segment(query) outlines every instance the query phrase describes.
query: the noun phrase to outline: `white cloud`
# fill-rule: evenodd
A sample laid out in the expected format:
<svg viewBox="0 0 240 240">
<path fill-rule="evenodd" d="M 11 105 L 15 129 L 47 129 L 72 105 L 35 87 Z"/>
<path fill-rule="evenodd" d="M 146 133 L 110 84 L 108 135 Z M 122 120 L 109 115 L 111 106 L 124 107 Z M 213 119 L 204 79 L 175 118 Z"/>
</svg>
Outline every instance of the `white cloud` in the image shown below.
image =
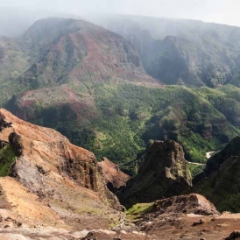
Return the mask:
<svg viewBox="0 0 240 240">
<path fill-rule="evenodd" d="M 33 9 L 44 9 L 69 13 L 76 14 L 87 10 L 90 11 L 109 13 L 114 13 L 129 14 L 162 17 L 176 18 L 199 19 L 212 22 L 220 22 L 220 23 L 240 25 L 240 17 L 239 13 L 240 5 L 240 0 L 20 0 L 0 0 L 0 6 L 14 6 Z"/>
</svg>

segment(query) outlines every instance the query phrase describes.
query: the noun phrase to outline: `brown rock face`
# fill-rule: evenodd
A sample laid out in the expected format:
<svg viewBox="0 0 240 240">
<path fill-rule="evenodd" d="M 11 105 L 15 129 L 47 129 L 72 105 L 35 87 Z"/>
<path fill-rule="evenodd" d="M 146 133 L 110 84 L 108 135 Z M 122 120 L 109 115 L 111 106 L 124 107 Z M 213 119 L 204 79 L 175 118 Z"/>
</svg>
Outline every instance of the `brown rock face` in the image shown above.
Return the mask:
<svg viewBox="0 0 240 240">
<path fill-rule="evenodd" d="M 170 140 L 164 141 L 156 141 L 148 148 L 146 153 L 144 162 L 140 169 L 138 174 L 134 177 L 128 181 L 126 187 L 121 191 L 119 195 L 121 203 L 127 207 L 129 207 L 134 204 L 138 202 L 151 202 L 161 198 L 171 197 L 182 193 L 182 191 L 186 190 L 192 185 L 191 176 L 188 168 L 187 163 L 184 157 L 184 153 L 182 148 L 179 144 L 175 142 Z"/>
<path fill-rule="evenodd" d="M 5 110 L 1 110 L 6 119 L 14 122 L 12 127 L 2 132 L 2 138 L 5 139 L 8 137 L 10 144 L 18 149 L 19 142 L 21 141 L 23 150 L 22 155 L 15 167 L 15 173 L 20 177 L 27 178 L 23 176 L 24 169 L 22 169 L 23 164 L 28 162 L 31 163 L 39 164 L 38 160 L 47 160 L 47 158 L 50 164 L 45 172 L 51 171 L 55 171 L 63 175 L 66 174 L 84 187 L 88 186 L 92 190 L 98 191 L 97 182 L 89 179 L 92 178 L 96 175 L 96 159 L 93 153 L 73 145 L 63 136 L 54 130 L 43 128 L 26 123 L 15 117 Z M 89 185 L 90 181 L 92 181 L 93 185 Z M 40 153 L 40 157 L 36 155 Z M 22 154 L 18 154 L 19 157 Z M 37 160 L 32 160 L 34 158 Z"/>
<path fill-rule="evenodd" d="M 111 191 L 114 191 L 125 185 L 128 180 L 129 180 L 130 176 L 121 171 L 116 164 L 115 164 L 106 158 L 103 158 L 103 161 L 98 163 L 98 165 L 105 179 L 106 183 L 108 187 Z"/>
<path fill-rule="evenodd" d="M 155 202 L 155 206 L 156 212 L 157 210 L 159 214 L 168 213 L 182 213 L 191 214 L 208 215 L 219 214 L 219 213 L 213 204 L 207 200 L 204 196 L 197 194 L 190 194 L 188 195 L 182 195 L 169 198 L 160 200 Z"/>
<path fill-rule="evenodd" d="M 115 196 L 109 191 L 105 185 L 104 180 L 98 169 L 96 157 L 93 153 L 70 143 L 68 139 L 56 131 L 31 124 L 21 120 L 4 109 L 0 109 L 0 123 L 2 127 L 11 121 L 12 127 L 3 127 L 0 133 L 0 139 L 3 145 L 9 142 L 17 157 L 17 159 L 13 167 L 11 175 L 18 181 L 18 184 L 22 185 L 30 192 L 36 196 L 43 205 L 46 204 L 61 218 L 65 219 L 65 223 L 72 226 L 77 226 L 83 213 L 95 214 L 94 212 L 101 212 L 108 211 L 112 207 L 118 208 L 119 204 Z M 4 194 L 8 195 L 10 190 L 5 186 Z M 107 218 L 101 222 L 109 225 Z M 21 196 L 19 196 L 19 206 L 23 207 L 21 203 Z M 18 202 L 13 202 L 13 204 L 18 204 Z M 3 187 L 0 180 L 0 185 Z"/>
</svg>

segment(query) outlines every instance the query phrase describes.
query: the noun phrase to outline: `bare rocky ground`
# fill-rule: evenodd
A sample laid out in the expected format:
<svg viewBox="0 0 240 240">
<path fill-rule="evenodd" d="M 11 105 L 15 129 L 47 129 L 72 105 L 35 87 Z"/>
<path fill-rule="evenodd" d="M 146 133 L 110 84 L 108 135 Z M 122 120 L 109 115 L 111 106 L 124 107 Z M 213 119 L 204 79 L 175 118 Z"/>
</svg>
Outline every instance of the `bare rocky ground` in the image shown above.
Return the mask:
<svg viewBox="0 0 240 240">
<path fill-rule="evenodd" d="M 134 221 L 138 227 L 138 231 L 144 232 L 146 235 L 145 239 L 160 240 L 192 239 L 193 240 L 221 240 L 227 238 L 231 233 L 240 229 L 240 214 L 233 214 L 225 212 L 226 213 L 221 214 L 217 211 L 213 204 L 208 201 L 205 197 L 197 194 L 189 194 L 156 201 L 148 213 L 145 213 L 137 217 Z M 240 239 L 240 238 L 233 237 L 228 239 Z M 235 234 L 236 237 L 239 234 Z"/>
<path fill-rule="evenodd" d="M 26 192 L 10 178 L 2 178 L 0 182 L 1 186 L 6 185 L 13 190 L 8 190 L 7 198 L 4 198 L 5 194 L 1 195 L 0 222 L 0 239 L 19 240 L 31 239 L 74 240 L 136 240 L 174 240 L 178 239 L 207 240 L 240 239 L 236 237 L 227 238 L 232 232 L 237 231 L 240 227 L 240 214 L 235 214 L 227 213 L 219 214 L 213 205 L 200 195 L 190 195 L 170 198 L 165 200 L 156 201 L 153 209 L 132 222 L 126 219 L 114 226 L 106 225 L 106 219 L 96 215 L 90 216 L 82 214 L 78 220 L 72 219 L 72 224 L 64 222 L 49 206 L 44 206 L 40 200 L 35 198 L 34 194 Z M 124 218 L 124 213 L 118 213 L 118 216 Z M 22 197 L 17 200 L 14 196 Z M 202 215 L 195 213 L 197 212 L 202 213 Z M 191 196 L 199 196 L 195 198 Z"/>
<path fill-rule="evenodd" d="M 166 214 L 144 223 L 140 229 L 146 232 L 150 237 L 149 239 L 175 240 L 177 239 L 188 240 L 186 239 L 199 240 L 221 240 L 226 238 L 234 231 L 240 229 L 240 214 L 229 214 L 228 213 L 218 216 L 206 216 L 190 214 L 186 215 L 170 215 Z M 231 238 L 234 239 L 240 239 L 240 238 Z"/>
<path fill-rule="evenodd" d="M 137 229 L 129 231 L 126 227 L 121 230 L 115 231 L 107 229 L 98 229 L 74 231 L 65 228 L 41 226 L 30 227 L 24 224 L 20 226 L 20 223 L 9 217 L 1 218 L 0 240 L 6 240 L 4 239 L 14 240 L 36 239 L 67 240 L 73 240 L 77 239 L 88 240 L 153 240 L 185 240 L 189 239 L 196 240 L 205 240 L 240 239 L 239 237 L 227 238 L 233 232 L 239 229 L 240 218 L 240 214 L 233 214 L 225 213 L 219 216 L 207 216 L 190 214 L 186 215 L 174 215 L 165 214 L 154 219 L 149 219 L 149 221 L 144 221 Z"/>
</svg>

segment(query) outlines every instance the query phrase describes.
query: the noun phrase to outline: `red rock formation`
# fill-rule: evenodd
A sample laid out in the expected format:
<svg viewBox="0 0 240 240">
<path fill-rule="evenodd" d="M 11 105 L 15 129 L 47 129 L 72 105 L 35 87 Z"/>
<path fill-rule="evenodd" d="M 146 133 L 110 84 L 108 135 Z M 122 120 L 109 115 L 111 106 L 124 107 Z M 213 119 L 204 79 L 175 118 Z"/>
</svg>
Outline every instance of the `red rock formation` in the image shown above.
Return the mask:
<svg viewBox="0 0 240 240">
<path fill-rule="evenodd" d="M 126 184 L 127 181 L 129 180 L 130 176 L 121 171 L 118 166 L 106 158 L 103 158 L 103 161 L 98 163 L 101 173 L 102 172 L 105 179 L 106 183 L 109 187 L 110 190 L 118 189 Z"/>
<path fill-rule="evenodd" d="M 56 131 L 51 129 L 40 127 L 26 122 L 16 117 L 4 109 L 0 109 L 0 123 L 12 123 L 12 127 L 3 128 L 0 134 L 0 140 L 7 143 L 10 135 L 10 144 L 14 151 L 16 146 L 18 156 L 12 168 L 11 175 L 26 189 L 37 196 L 43 204 L 47 204 L 53 210 L 57 213 L 59 217 L 66 219 L 65 222 L 72 226 L 77 223 L 77 218 L 81 218 L 78 213 L 90 212 L 97 212 L 108 211 L 106 207 L 113 207 L 117 208 L 119 204 L 115 196 L 109 191 L 105 185 L 104 180 L 98 169 L 96 157 L 92 152 L 76 146 L 70 143 L 68 139 Z M 4 186 L 7 196 L 10 190 Z M 22 201 L 20 195 L 18 201 Z M 106 218 L 104 222 L 109 222 Z M 21 145 L 21 151 L 18 149 Z M 14 204 L 18 204 L 16 201 Z"/>
</svg>

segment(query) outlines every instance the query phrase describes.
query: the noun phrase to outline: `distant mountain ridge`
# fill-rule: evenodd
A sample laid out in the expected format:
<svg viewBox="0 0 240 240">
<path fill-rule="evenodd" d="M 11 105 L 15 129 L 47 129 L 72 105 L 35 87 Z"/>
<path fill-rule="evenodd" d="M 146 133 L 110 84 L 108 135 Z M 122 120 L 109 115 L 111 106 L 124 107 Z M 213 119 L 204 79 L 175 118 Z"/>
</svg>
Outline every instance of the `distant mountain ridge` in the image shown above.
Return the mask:
<svg viewBox="0 0 240 240">
<path fill-rule="evenodd" d="M 239 60 L 240 54 L 240 28 L 231 26 L 211 23 L 205 23 L 200 21 L 171 19 L 130 16 L 111 16 L 107 17 L 92 18 L 93 22 L 97 21 L 98 23 L 111 30 L 120 34 L 133 43 L 140 55 L 145 69 L 150 75 L 162 81 L 167 84 L 183 84 L 189 86 L 207 86 L 214 87 L 220 84 L 232 83 L 239 86 L 239 70 L 240 64 Z"/>
<path fill-rule="evenodd" d="M 65 83 L 65 82 L 84 81 L 98 81 L 107 80 L 113 78 L 119 79 L 155 82 L 146 74 L 141 66 L 141 60 L 132 45 L 120 36 L 90 23 L 81 20 L 53 18 L 38 21 L 26 32 L 20 40 L 20 43 L 24 50 L 29 52 L 30 61 L 33 65 L 21 77 L 22 81 L 28 81 L 32 88 Z"/>
</svg>

